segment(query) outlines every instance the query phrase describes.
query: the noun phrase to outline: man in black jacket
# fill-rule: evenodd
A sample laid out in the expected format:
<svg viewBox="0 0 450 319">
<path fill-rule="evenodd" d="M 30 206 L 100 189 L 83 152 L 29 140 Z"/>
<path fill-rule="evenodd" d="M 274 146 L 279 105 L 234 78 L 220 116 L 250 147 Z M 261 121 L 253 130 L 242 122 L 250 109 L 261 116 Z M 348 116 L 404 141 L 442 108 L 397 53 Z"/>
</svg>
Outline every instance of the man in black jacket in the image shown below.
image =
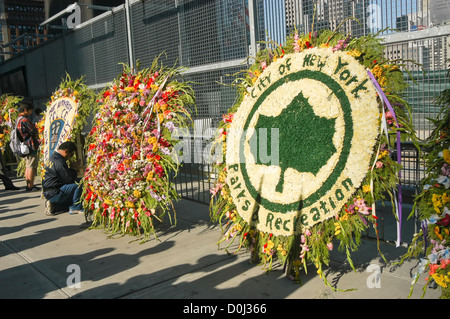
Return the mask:
<svg viewBox="0 0 450 319">
<path fill-rule="evenodd" d="M 76 150 L 76 144 L 72 142 L 64 142 L 51 155 L 48 163 L 45 163 L 44 174 L 42 179 L 43 193 L 46 200 L 46 215 L 54 215 L 54 206 L 69 206 L 69 214 L 76 214 L 83 213 L 82 202 L 81 204 L 82 185 L 77 178 L 76 170 L 68 167 L 67 160 L 72 157 Z"/>
</svg>

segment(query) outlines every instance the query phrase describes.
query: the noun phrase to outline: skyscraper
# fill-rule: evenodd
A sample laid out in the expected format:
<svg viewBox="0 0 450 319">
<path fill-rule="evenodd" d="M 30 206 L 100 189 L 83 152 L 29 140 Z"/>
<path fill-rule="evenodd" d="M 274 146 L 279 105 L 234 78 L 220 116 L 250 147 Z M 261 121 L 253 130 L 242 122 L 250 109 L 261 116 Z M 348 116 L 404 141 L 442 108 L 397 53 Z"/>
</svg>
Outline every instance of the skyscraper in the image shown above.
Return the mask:
<svg viewBox="0 0 450 319">
<path fill-rule="evenodd" d="M 29 47 L 35 46 L 42 42 L 47 37 L 45 28 L 39 26 L 40 23 L 45 20 L 44 0 L 0 0 L 1 41 L 2 54 L 0 60 L 7 59 L 19 53 Z"/>
<path fill-rule="evenodd" d="M 367 25 L 365 24 L 368 14 L 369 0 L 286 0 L 286 24 L 289 33 L 295 28 L 302 33 L 324 29 L 334 30 L 339 27 L 341 32 L 346 33 L 350 33 L 356 36 L 367 34 Z"/>
</svg>

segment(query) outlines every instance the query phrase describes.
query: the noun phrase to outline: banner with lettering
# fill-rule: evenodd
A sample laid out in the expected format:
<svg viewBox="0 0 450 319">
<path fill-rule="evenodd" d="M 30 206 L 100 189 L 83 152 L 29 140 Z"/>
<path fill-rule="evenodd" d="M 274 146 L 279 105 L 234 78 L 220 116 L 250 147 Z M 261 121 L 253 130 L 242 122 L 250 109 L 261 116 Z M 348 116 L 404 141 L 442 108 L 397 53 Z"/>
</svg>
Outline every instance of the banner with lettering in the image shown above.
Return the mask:
<svg viewBox="0 0 450 319">
<path fill-rule="evenodd" d="M 43 155 L 44 162 L 48 160 L 53 152 L 57 149 L 59 145 L 68 140 L 71 134 L 74 124 L 77 112 L 78 103 L 71 98 L 63 97 L 56 100 L 52 103 L 47 111 L 44 128 L 44 141 L 45 139 Z"/>
</svg>

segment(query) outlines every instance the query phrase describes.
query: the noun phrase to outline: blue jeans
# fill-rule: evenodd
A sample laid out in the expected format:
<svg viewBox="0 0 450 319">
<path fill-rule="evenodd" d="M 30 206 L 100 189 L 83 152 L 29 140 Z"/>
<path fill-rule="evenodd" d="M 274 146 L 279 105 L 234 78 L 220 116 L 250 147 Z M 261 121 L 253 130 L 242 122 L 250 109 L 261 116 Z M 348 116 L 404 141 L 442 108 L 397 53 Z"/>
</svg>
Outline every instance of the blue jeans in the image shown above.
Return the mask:
<svg viewBox="0 0 450 319">
<path fill-rule="evenodd" d="M 73 184 L 68 184 L 64 185 L 60 188 L 59 192 L 49 199 L 50 203 L 58 205 L 65 206 L 69 205 L 69 210 L 83 210 L 81 199 L 83 189 L 81 184 L 71 183 Z"/>
</svg>

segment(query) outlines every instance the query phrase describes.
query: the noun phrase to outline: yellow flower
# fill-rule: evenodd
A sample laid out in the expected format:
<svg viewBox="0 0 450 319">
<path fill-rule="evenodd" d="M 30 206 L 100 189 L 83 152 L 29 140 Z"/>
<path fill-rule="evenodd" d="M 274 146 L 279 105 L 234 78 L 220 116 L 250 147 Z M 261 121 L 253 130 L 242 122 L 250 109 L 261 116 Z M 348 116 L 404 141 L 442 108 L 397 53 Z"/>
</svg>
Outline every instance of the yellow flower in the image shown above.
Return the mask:
<svg viewBox="0 0 450 319">
<path fill-rule="evenodd" d="M 140 198 L 142 195 L 140 191 L 136 189 L 133 191 L 133 194 L 135 198 Z"/>
<path fill-rule="evenodd" d="M 363 192 L 366 193 L 370 192 L 371 188 L 370 185 L 363 185 Z"/>
<path fill-rule="evenodd" d="M 443 237 L 440 233 L 439 227 L 437 225 L 434 229 L 434 232 L 437 237 L 442 241 L 443 239 Z"/>
<path fill-rule="evenodd" d="M 352 56 L 354 57 L 358 57 L 362 54 L 361 53 L 359 50 L 355 49 L 354 49 L 350 51 L 347 51 L 347 54 Z"/>
<path fill-rule="evenodd" d="M 437 194 L 433 194 L 432 197 L 433 206 L 437 214 L 441 214 L 440 207 L 444 206 L 443 205 L 441 200 L 442 196 Z"/>
<path fill-rule="evenodd" d="M 441 196 L 441 201 L 443 205 L 447 205 L 445 204 L 450 201 L 450 197 L 447 193 L 443 193 L 442 198 Z"/>
<path fill-rule="evenodd" d="M 278 244 L 277 251 L 281 251 L 281 253 L 284 257 L 285 256 L 287 255 L 287 251 L 283 246 L 282 244 Z"/>
<path fill-rule="evenodd" d="M 389 154 L 389 151 L 385 150 L 383 151 L 378 155 L 378 159 L 381 159 L 385 157 Z"/>
<path fill-rule="evenodd" d="M 380 78 L 384 70 L 383 68 L 378 65 L 375 65 L 373 69 L 372 68 L 372 73 L 376 78 Z"/>
<path fill-rule="evenodd" d="M 227 216 L 230 220 L 235 221 L 236 219 L 236 214 L 234 210 L 227 212 L 227 215 L 229 216 Z"/>
<path fill-rule="evenodd" d="M 322 270 L 318 269 L 317 272 L 317 273 L 319 276 L 319 278 L 322 278 Z"/>
<path fill-rule="evenodd" d="M 147 141 L 149 144 L 156 144 L 157 142 L 157 138 L 155 137 L 150 137 L 152 138 L 148 138 Z"/>
<path fill-rule="evenodd" d="M 335 222 L 334 224 L 335 228 L 335 232 L 334 234 L 335 236 L 341 233 L 341 227 L 339 222 Z"/>
<path fill-rule="evenodd" d="M 262 73 L 258 70 L 256 70 L 253 74 L 252 83 L 254 84 L 258 78 L 261 74 Z"/>
<path fill-rule="evenodd" d="M 436 273 L 432 275 L 433 278 L 437 284 L 444 288 L 447 288 L 447 282 L 450 282 L 449 277 L 447 276 L 441 275 Z"/>
<path fill-rule="evenodd" d="M 265 246 L 264 244 L 264 252 L 268 254 L 271 254 L 271 250 L 273 249 L 274 245 L 274 243 L 269 239 L 267 243 L 266 244 Z"/>
<path fill-rule="evenodd" d="M 125 205 L 127 208 L 135 208 L 135 206 L 133 202 L 127 201 L 126 200 Z"/>
<path fill-rule="evenodd" d="M 450 150 L 448 149 L 444 149 L 443 152 L 443 157 L 445 161 L 449 164 L 450 164 Z"/>
<path fill-rule="evenodd" d="M 110 206 L 113 204 L 111 200 L 109 199 L 105 199 L 104 202 L 105 203 Z"/>
</svg>

